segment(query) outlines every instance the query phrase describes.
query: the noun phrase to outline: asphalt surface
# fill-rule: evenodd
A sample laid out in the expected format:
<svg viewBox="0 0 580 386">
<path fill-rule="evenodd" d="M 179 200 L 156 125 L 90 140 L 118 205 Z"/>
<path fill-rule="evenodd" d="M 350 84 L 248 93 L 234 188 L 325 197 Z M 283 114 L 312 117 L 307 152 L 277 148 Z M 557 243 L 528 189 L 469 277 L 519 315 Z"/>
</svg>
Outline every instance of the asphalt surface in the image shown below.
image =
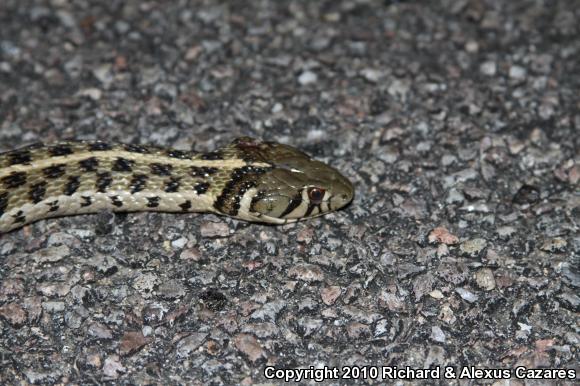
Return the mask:
<svg viewBox="0 0 580 386">
<path fill-rule="evenodd" d="M 580 135 L 580 11 L 576 1 L 255 1 L 172 1 L 2 0 L 0 7 L 0 152 L 32 143 L 74 138 L 169 146 L 181 149 L 212 150 L 243 134 L 290 144 L 340 169 L 356 186 L 356 200 L 342 212 L 284 227 L 250 224 L 212 215 L 139 213 L 126 215 L 106 213 L 41 221 L 0 237 L 0 384 L 278 384 L 265 375 L 297 375 L 286 369 L 328 369 L 326 384 L 373 383 L 407 383 L 423 369 L 441 369 L 440 379 L 423 383 L 519 385 L 572 384 L 579 370 Z M 523 368 L 548 369 L 537 374 L 518 372 Z M 406 371 L 389 378 L 394 366 Z M 535 375 L 562 379 L 529 379 Z"/>
</svg>

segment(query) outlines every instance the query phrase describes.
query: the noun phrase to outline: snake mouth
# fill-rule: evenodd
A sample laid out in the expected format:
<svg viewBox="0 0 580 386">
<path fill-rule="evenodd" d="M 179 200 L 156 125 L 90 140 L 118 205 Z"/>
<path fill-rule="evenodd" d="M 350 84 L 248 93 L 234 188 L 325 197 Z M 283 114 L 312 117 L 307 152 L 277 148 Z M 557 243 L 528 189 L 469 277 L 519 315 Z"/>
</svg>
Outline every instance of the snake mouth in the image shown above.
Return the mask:
<svg viewBox="0 0 580 386">
<path fill-rule="evenodd" d="M 253 219 L 254 222 L 272 224 L 277 225 L 281 225 L 298 222 L 301 219 L 295 218 L 280 218 L 271 216 L 256 212 L 250 212 L 249 214 Z"/>
<path fill-rule="evenodd" d="M 248 211 L 248 215 L 254 219 L 254 221 L 275 224 L 284 224 L 296 222 L 307 219 L 318 217 L 342 208 L 353 199 L 346 194 L 342 194 L 334 196 L 330 195 L 322 201 L 315 203 L 300 198 L 300 193 L 295 198 L 291 199 L 285 204 L 285 208 L 282 212 L 278 213 L 272 210 L 263 212 L 252 210 Z"/>
<path fill-rule="evenodd" d="M 287 193 L 278 191 L 270 192 L 261 192 L 258 190 L 251 190 L 247 192 L 248 198 L 247 200 L 251 202 L 249 206 L 242 205 L 245 214 L 252 217 L 254 221 L 264 222 L 278 224 L 283 224 L 316 217 L 338 210 L 342 208 L 352 201 L 353 197 L 353 190 L 351 184 L 342 184 L 340 180 L 333 184 L 322 183 L 314 185 L 306 185 L 294 191 L 295 187 L 289 187 L 295 192 Z M 327 187 L 327 189 L 320 187 L 320 185 Z"/>
</svg>

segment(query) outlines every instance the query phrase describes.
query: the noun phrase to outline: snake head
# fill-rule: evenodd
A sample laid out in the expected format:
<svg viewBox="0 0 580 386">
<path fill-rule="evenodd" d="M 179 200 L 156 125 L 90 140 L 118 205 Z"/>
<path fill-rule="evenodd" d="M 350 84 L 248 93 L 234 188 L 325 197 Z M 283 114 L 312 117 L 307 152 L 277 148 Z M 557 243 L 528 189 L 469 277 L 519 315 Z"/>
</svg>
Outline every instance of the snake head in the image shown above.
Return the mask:
<svg viewBox="0 0 580 386">
<path fill-rule="evenodd" d="M 354 188 L 350 181 L 334 168 L 322 162 L 313 159 L 304 153 L 290 146 L 271 142 L 263 142 L 250 138 L 245 137 L 235 140 L 232 144 L 241 154 L 244 159 L 253 164 L 268 165 L 260 169 L 262 171 L 254 176 L 255 183 L 248 189 L 240 206 L 240 213 L 252 218 L 256 221 L 261 222 L 280 224 L 318 216 L 343 208 L 354 198 Z"/>
</svg>

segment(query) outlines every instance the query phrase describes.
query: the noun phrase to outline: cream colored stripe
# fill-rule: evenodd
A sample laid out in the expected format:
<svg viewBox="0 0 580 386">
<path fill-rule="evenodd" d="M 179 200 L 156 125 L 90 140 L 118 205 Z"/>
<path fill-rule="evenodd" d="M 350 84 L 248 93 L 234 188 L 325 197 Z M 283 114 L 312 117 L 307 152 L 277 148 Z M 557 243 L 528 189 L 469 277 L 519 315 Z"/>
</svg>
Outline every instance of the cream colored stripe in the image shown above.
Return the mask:
<svg viewBox="0 0 580 386">
<path fill-rule="evenodd" d="M 0 234 L 22 226 L 40 219 L 79 214 L 96 213 L 102 210 L 108 210 L 118 212 L 151 211 L 176 212 L 184 212 L 179 205 L 188 200 L 191 206 L 186 212 L 214 212 L 213 205 L 213 198 L 209 195 L 198 195 L 193 192 L 181 193 L 169 193 L 162 191 L 156 191 L 138 192 L 133 194 L 124 190 L 115 190 L 104 193 L 90 191 L 77 192 L 71 196 L 65 195 L 53 195 L 36 204 L 30 202 L 12 209 L 0 217 Z M 149 208 L 147 197 L 160 196 L 159 207 Z M 25 223 L 14 223 L 14 215 L 20 212 L 27 218 Z M 55 212 L 49 212 L 49 203 L 58 201 L 59 210 Z M 114 195 L 123 205 L 119 207 L 113 205 L 111 199 Z M 87 206 L 81 206 L 84 202 L 83 197 L 91 197 L 91 204 Z"/>
<path fill-rule="evenodd" d="M 70 154 L 71 155 L 49 157 L 45 159 L 34 161 L 27 165 L 13 165 L 0 170 L 0 178 L 8 175 L 14 172 L 25 172 L 31 169 L 48 167 L 57 164 L 67 164 L 77 162 L 92 157 L 99 159 L 115 159 L 119 157 L 137 162 L 170 164 L 174 166 L 197 167 L 208 167 L 234 169 L 246 166 L 263 167 L 268 167 L 272 165 L 264 162 L 248 163 L 241 159 L 211 160 L 185 159 L 181 159 L 164 156 L 157 154 L 145 154 L 115 150 L 110 151 L 86 152 Z"/>
</svg>

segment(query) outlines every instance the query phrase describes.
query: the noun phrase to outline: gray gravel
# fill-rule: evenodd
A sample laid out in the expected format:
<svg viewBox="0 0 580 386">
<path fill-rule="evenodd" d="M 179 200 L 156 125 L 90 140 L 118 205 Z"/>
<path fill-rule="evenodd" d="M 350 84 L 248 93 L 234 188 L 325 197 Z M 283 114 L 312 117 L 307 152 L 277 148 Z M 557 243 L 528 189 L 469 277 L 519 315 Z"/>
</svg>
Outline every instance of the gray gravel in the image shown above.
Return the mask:
<svg viewBox="0 0 580 386">
<path fill-rule="evenodd" d="M 152 144 L 207 151 L 244 134 L 294 145 L 343 171 L 355 183 L 357 198 L 345 211 L 285 227 L 255 225 L 210 215 L 133 214 L 125 215 L 100 214 L 42 221 L 0 237 L 0 384 L 240 384 L 269 383 L 262 373 L 266 365 L 278 368 L 363 366 L 476 366 L 481 369 L 527 367 L 579 369 L 580 141 L 580 12 L 575 1 L 494 0 L 394 1 L 174 1 L 2 0 L 0 7 L 0 152 L 33 142 L 75 138 Z M 515 384 L 542 384 L 546 381 L 514 380 Z"/>
</svg>

